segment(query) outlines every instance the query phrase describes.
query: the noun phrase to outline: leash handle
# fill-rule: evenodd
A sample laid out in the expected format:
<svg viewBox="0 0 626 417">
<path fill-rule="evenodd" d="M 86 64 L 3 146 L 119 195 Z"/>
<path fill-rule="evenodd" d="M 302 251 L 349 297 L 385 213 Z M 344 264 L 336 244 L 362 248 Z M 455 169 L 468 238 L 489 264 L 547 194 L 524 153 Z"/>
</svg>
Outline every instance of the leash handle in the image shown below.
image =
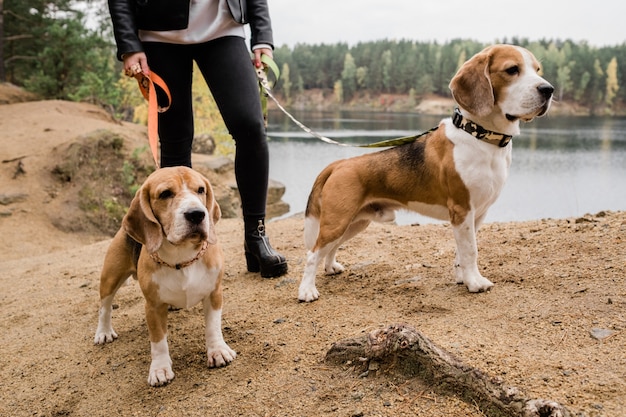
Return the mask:
<svg viewBox="0 0 626 417">
<path fill-rule="evenodd" d="M 276 64 L 270 56 L 263 54 L 261 57 L 262 66 L 256 69 L 257 76 L 259 81 L 259 91 L 263 116 L 265 128 L 267 128 L 268 124 L 267 92 L 273 87 L 280 77 L 280 72 Z M 269 69 L 272 73 L 274 80 L 270 85 L 268 77 L 268 71 Z"/>
<path fill-rule="evenodd" d="M 261 57 L 261 62 L 264 64 L 265 76 L 267 79 L 267 70 L 269 69 L 271 72 L 274 78 L 274 82 L 272 83 L 272 87 L 273 87 L 280 77 L 280 71 L 277 65 L 273 59 L 269 56 L 264 54 Z"/>
<path fill-rule="evenodd" d="M 170 91 L 163 79 L 155 73 L 151 72 L 147 75 L 141 72 L 134 75 L 138 83 L 141 93 L 148 102 L 148 137 L 152 155 L 157 169 L 160 167 L 158 156 L 158 144 L 159 140 L 158 133 L 158 114 L 167 111 L 171 105 L 172 100 Z M 158 104 L 156 90 L 156 86 L 162 89 L 167 96 L 168 102 L 167 106 L 161 108 Z"/>
</svg>

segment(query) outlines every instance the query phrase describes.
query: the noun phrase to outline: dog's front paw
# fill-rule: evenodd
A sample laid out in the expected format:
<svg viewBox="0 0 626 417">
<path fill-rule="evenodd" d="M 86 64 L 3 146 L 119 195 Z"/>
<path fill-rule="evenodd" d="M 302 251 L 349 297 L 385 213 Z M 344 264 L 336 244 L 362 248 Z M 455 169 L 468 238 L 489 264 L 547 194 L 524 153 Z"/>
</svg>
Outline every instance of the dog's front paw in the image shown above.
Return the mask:
<svg viewBox="0 0 626 417">
<path fill-rule="evenodd" d="M 153 361 L 149 372 L 148 381 L 149 385 L 154 387 L 167 385 L 171 381 L 173 380 L 175 375 L 170 365 L 155 365 L 155 362 Z"/>
<path fill-rule="evenodd" d="M 228 364 L 234 360 L 237 355 L 235 351 L 230 348 L 226 343 L 221 343 L 216 347 L 207 349 L 207 363 L 208 367 L 213 368 L 218 367 L 222 367 Z"/>
<path fill-rule="evenodd" d="M 317 300 L 319 297 L 319 293 L 316 287 L 314 286 L 309 287 L 305 287 L 301 286 L 299 289 L 298 301 L 303 302 L 311 302 Z"/>
<path fill-rule="evenodd" d="M 335 261 L 330 264 L 325 266 L 325 274 L 328 275 L 335 275 L 343 272 L 345 269 L 343 265 Z"/>
<path fill-rule="evenodd" d="M 492 282 L 481 275 L 473 279 L 465 281 L 466 286 L 469 292 L 474 293 L 485 292 L 491 289 L 494 285 Z"/>
<path fill-rule="evenodd" d="M 118 338 L 117 333 L 111 328 L 105 330 L 98 328 L 95 334 L 94 339 L 94 344 L 100 345 L 111 342 Z"/>
</svg>

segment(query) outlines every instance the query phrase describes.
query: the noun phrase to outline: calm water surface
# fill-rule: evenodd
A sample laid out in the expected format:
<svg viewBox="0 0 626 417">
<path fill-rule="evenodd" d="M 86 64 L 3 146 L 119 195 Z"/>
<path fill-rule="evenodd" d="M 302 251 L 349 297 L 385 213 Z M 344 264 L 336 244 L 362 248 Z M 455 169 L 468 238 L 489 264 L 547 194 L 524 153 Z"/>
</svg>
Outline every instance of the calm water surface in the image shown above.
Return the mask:
<svg viewBox="0 0 626 417">
<path fill-rule="evenodd" d="M 521 124 L 522 134 L 513 140 L 513 160 L 509 177 L 500 197 L 490 210 L 486 222 L 528 220 L 544 218 L 564 218 L 607 210 L 626 210 L 626 118 L 564 117 L 548 117 Z M 283 200 L 291 206 L 289 215 L 304 211 L 309 192 L 318 173 L 332 161 L 339 159 L 375 151 L 327 144 L 302 131 L 277 110 L 270 113 L 268 131 L 270 142 L 270 177 L 285 184 L 286 190 Z M 410 114 L 354 112 L 295 112 L 294 116 L 306 125 L 324 135 L 344 143 L 368 143 L 385 139 L 416 134 L 437 125 L 441 117 Z M 434 221 L 412 213 L 398 213 L 398 224 Z"/>
</svg>

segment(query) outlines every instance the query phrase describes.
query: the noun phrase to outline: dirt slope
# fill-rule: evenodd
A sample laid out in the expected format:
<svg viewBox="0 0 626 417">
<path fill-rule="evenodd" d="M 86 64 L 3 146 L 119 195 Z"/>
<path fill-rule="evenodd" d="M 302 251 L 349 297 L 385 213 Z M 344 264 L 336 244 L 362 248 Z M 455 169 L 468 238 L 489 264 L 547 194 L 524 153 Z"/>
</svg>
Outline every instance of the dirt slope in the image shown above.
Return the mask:
<svg viewBox="0 0 626 417">
<path fill-rule="evenodd" d="M 482 416 L 475 406 L 433 389 L 388 367 L 362 377 L 363 364 L 328 365 L 323 362 L 324 354 L 335 341 L 397 322 L 409 323 L 462 360 L 525 391 L 531 397 L 557 400 L 580 416 L 626 416 L 626 213 L 602 213 L 581 218 L 486 225 L 479 234 L 480 264 L 484 274 L 497 284 L 486 294 L 470 294 L 454 283 L 451 273 L 454 251 L 451 229 L 444 225 L 401 226 L 375 225 L 349 243 L 338 255 L 348 271 L 331 279 L 318 274 L 319 301 L 309 304 L 297 303 L 297 287 L 304 267 L 301 216 L 269 223 L 273 244 L 289 258 L 290 274 L 277 280 L 265 280 L 245 270 L 240 219 L 227 219 L 218 223 L 219 238 L 226 255 L 224 330 L 226 340 L 240 355 L 230 367 L 207 370 L 203 350 L 203 321 L 200 307 L 170 313 L 169 339 L 176 378 L 169 386 L 156 389 L 148 387 L 149 347 L 140 290 L 134 281 L 119 292 L 113 323 L 120 337 L 115 343 L 96 347 L 92 341 L 97 319 L 99 274 L 109 238 L 105 236 L 62 232 L 50 224 L 50 207 L 57 207 L 50 172 L 55 147 L 98 129 L 111 129 L 133 141 L 141 141 L 145 132 L 138 126 L 118 124 L 99 109 L 90 105 L 52 101 L 0 105 L 0 274 L 0 330 L 0 416 L 203 416 L 208 415 L 231 416 Z M 68 208 L 69 216 L 81 214 Z"/>
</svg>

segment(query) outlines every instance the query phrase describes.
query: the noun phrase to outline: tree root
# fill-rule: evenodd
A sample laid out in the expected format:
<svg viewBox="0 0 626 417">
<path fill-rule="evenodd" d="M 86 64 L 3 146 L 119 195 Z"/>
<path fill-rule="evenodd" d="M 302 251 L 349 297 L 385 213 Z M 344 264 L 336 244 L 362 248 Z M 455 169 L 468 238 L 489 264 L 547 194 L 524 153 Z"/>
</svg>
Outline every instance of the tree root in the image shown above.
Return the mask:
<svg viewBox="0 0 626 417">
<path fill-rule="evenodd" d="M 436 345 L 414 328 L 405 324 L 394 324 L 384 328 L 373 331 L 367 335 L 356 338 L 347 339 L 334 343 L 327 353 L 325 361 L 337 364 L 358 360 L 391 362 L 402 372 L 419 378 L 441 390 L 457 395 L 465 401 L 478 405 L 482 412 L 489 416 L 550 417 L 569 417 L 573 415 L 564 406 L 551 400 L 526 398 L 517 388 L 505 385 L 501 379 L 488 376 L 479 370 L 465 364 L 460 360 Z"/>
</svg>

